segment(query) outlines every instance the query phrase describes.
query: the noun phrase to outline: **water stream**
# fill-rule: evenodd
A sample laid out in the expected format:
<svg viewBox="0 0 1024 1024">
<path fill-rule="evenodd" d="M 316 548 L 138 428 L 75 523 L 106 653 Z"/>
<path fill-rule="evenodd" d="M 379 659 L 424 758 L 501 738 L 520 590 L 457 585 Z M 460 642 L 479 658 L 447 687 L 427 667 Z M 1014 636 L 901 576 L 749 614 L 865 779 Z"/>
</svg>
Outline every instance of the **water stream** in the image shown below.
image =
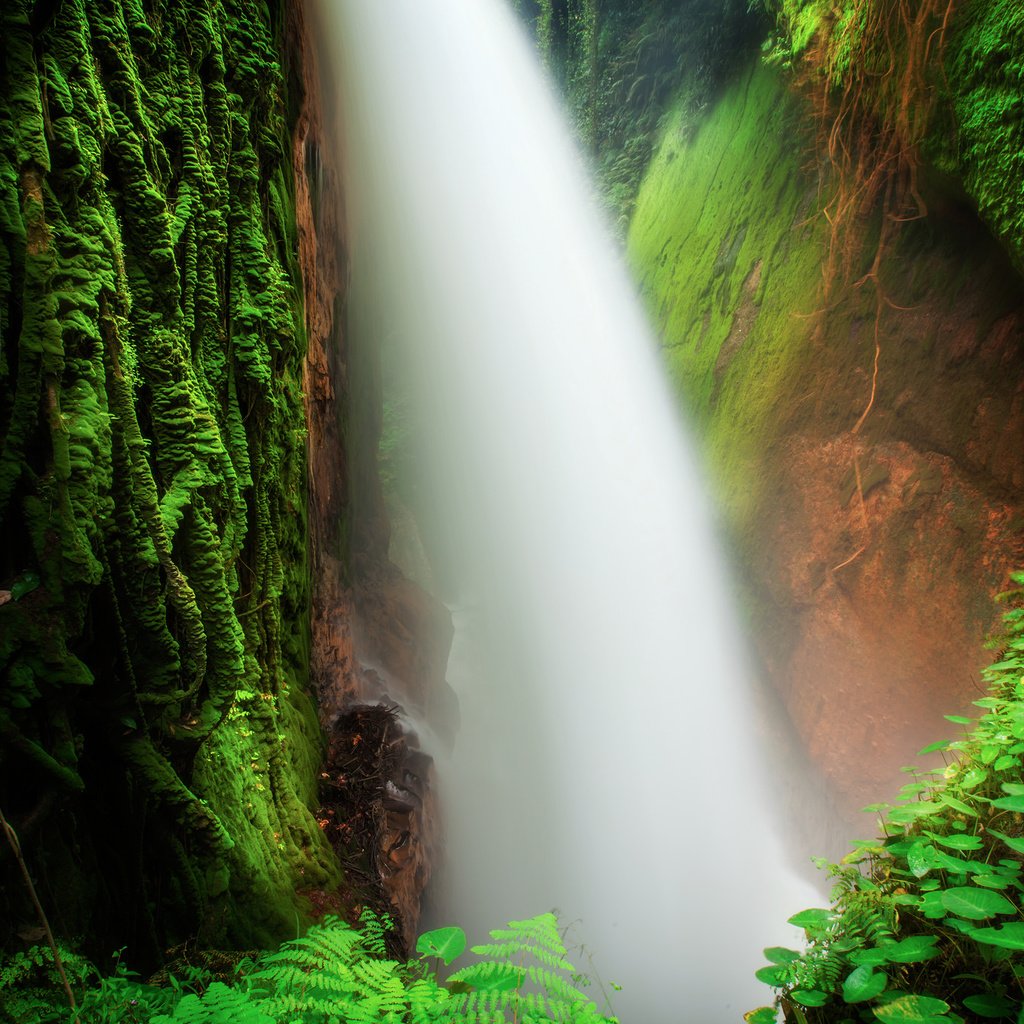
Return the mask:
<svg viewBox="0 0 1024 1024">
<path fill-rule="evenodd" d="M 753 713 L 749 671 L 703 486 L 644 318 L 591 196 L 591 187 L 531 48 L 501 0 L 331 0 L 321 6 L 345 101 L 353 318 L 385 350 L 413 468 L 406 486 L 442 591 L 454 609 L 456 631 L 449 678 L 460 694 L 463 723 L 450 759 L 440 759 L 448 854 L 430 914 L 463 925 L 480 942 L 487 928 L 556 907 L 586 950 L 576 960 L 625 988 L 613 1002 L 623 1021 L 643 1024 L 732 1021 L 770 995 L 751 978 L 763 946 L 792 939 L 785 917 L 820 900 L 792 871 L 779 836 L 771 738 Z"/>
</svg>

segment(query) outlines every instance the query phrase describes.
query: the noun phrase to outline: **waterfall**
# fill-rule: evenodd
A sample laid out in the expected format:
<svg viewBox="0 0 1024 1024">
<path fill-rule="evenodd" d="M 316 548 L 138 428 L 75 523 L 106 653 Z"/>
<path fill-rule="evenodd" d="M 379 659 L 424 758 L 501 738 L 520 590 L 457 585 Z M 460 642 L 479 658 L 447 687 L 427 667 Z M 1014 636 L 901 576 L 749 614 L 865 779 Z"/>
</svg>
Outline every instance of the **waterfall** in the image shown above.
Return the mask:
<svg viewBox="0 0 1024 1024">
<path fill-rule="evenodd" d="M 453 605 L 457 632 L 449 672 L 462 703 L 462 725 L 451 758 L 440 762 L 448 853 L 431 916 L 466 927 L 472 942 L 485 939 L 485 929 L 557 907 L 576 942 L 578 965 L 624 987 L 612 1003 L 623 1020 L 635 1024 L 732 1021 L 770 996 L 752 977 L 765 945 L 796 940 L 785 917 L 820 900 L 790 869 L 772 796 L 772 749 L 754 712 L 750 675 L 704 488 L 646 322 L 595 204 L 587 177 L 530 45 L 500 0 L 323 0 L 321 16 L 343 99 L 353 326 L 380 346 L 405 413 L 414 479 L 409 489 L 443 595 Z"/>
</svg>

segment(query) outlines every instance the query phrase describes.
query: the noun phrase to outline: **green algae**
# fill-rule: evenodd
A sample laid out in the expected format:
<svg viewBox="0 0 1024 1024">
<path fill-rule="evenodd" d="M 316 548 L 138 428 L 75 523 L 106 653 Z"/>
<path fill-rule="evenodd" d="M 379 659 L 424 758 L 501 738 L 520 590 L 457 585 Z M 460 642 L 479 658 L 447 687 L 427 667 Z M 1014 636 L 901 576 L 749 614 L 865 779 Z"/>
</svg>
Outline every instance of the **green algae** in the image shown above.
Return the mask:
<svg viewBox="0 0 1024 1024">
<path fill-rule="evenodd" d="M 305 343 L 295 246 L 294 203 L 280 5 L 237 0 L 211 3 L 65 0 L 49 25 L 33 35 L 30 2 L 4 6 L 0 164 L 0 431 L 0 579 L 37 572 L 40 588 L 0 608 L 0 720 L 5 778 L 26 772 L 26 785 L 0 787 L 0 801 L 10 817 L 28 817 L 53 789 L 79 794 L 66 804 L 78 825 L 37 847 L 33 865 L 60 899 L 83 879 L 48 877 L 46 864 L 65 860 L 54 843 L 103 850 L 112 841 L 97 822 L 118 821 L 120 843 L 135 859 L 129 905 L 98 943 L 130 940 L 133 927 L 157 931 L 139 941 L 159 948 L 200 927 L 204 940 L 246 945 L 274 941 L 294 927 L 298 889 L 337 882 L 337 869 L 311 813 L 321 741 L 307 687 L 309 582 L 306 555 L 304 409 L 300 384 Z M 117 856 L 99 889 L 118 891 Z M 124 803 L 94 816 L 94 802 L 120 798 Z M 22 912 L 11 886 L 8 921 Z"/>
</svg>

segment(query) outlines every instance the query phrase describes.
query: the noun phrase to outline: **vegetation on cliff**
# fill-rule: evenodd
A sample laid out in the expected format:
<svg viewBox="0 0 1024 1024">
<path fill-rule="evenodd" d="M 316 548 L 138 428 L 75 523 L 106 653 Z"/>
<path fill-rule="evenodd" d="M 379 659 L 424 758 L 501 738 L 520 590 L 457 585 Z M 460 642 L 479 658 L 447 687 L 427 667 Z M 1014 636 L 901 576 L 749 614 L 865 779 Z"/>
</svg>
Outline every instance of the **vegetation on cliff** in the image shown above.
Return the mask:
<svg viewBox="0 0 1024 1024">
<path fill-rule="evenodd" d="M 167 946 L 199 931 L 204 940 L 248 945 L 278 939 L 295 925 L 296 888 L 327 884 L 337 870 L 310 810 L 321 737 L 306 687 L 309 588 L 305 542 L 304 410 L 300 388 L 304 340 L 296 246 L 289 132 L 295 98 L 287 76 L 283 5 L 234 0 L 212 3 L 15 2 L 4 5 L 0 166 L 0 377 L 3 447 L 0 457 L 0 586 L 0 732 L 3 736 L 0 806 L 18 833 L 45 905 L 64 935 L 87 934 L 97 953 L 128 942 L 135 957 L 158 958 Z M 3 858 L 2 940 L 36 927 L 11 856 Z"/>
<path fill-rule="evenodd" d="M 777 26 L 770 56 L 796 72 L 822 100 L 819 109 L 830 143 L 830 153 L 840 161 L 862 163 L 861 184 L 899 170 L 911 175 L 910 195 L 919 214 L 927 208 L 916 190 L 916 172 L 923 156 L 938 169 L 958 177 L 976 205 L 981 217 L 1008 251 L 1018 270 L 1024 269 L 1024 204 L 1020 189 L 1007 186 L 1024 177 L 1024 135 L 1021 82 L 1024 71 L 1024 10 L 1011 0 L 929 0 L 913 5 L 900 0 L 845 0 L 837 5 L 819 0 L 761 0 Z"/>
<path fill-rule="evenodd" d="M 541 56 L 564 96 L 581 145 L 590 157 L 606 203 L 620 230 L 625 233 L 643 172 L 650 159 L 662 117 L 684 84 L 690 115 L 697 118 L 710 101 L 723 74 L 757 42 L 760 23 L 749 18 L 746 0 L 689 0 L 685 3 L 665 0 L 637 4 L 634 0 L 516 0 L 515 5 L 534 35 Z"/>
<path fill-rule="evenodd" d="M 966 730 L 965 739 L 930 744 L 922 753 L 947 752 L 950 762 L 945 769 L 906 769 L 912 776 L 896 806 L 876 805 L 882 817 L 881 839 L 859 843 L 840 864 L 824 865 L 835 880 L 832 907 L 801 911 L 790 920 L 806 930 L 806 950 L 766 949 L 771 964 L 758 972 L 759 978 L 778 989 L 787 1021 L 805 1023 L 880 1019 L 884 1024 L 1018 1018 L 1024 1007 L 1020 984 L 1024 963 L 1024 727 L 1024 589 L 1004 595 L 1016 606 L 1009 612 L 999 660 L 985 671 L 990 693 L 974 703 L 984 711 L 976 724 L 964 716 L 947 716 Z M 774 1009 L 748 1014 L 750 1022 L 774 1021 Z M 1015 582 L 1024 586 L 1024 573 Z"/>
</svg>

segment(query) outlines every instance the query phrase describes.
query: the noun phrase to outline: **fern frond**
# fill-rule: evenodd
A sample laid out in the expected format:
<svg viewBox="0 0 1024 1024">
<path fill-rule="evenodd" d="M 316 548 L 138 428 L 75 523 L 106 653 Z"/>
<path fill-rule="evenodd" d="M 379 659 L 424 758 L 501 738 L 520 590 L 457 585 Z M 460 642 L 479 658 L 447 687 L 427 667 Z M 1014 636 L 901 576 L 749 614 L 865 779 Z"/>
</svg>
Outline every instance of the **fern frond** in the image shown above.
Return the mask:
<svg viewBox="0 0 1024 1024">
<path fill-rule="evenodd" d="M 397 973 L 401 965 L 392 960 L 377 960 L 368 958 L 354 962 L 352 966 L 352 974 L 369 991 L 378 991 L 386 989 L 393 983 L 397 983 L 404 994 L 404 987 L 397 978 Z"/>
<path fill-rule="evenodd" d="M 475 1009 L 464 1011 L 458 1018 L 452 1018 L 453 1024 L 507 1024 L 507 1019 L 503 1012 L 483 1009 Z"/>
<path fill-rule="evenodd" d="M 506 929 L 496 929 L 490 932 L 491 938 L 499 941 L 512 942 L 525 946 L 537 946 L 559 956 L 566 956 L 566 950 L 558 930 L 558 920 L 551 912 L 538 915 L 532 918 L 519 921 L 510 921 Z"/>
<path fill-rule="evenodd" d="M 484 1014 L 499 1015 L 499 1019 L 503 1019 L 502 1011 L 509 1008 L 511 1002 L 510 995 L 506 992 L 492 991 L 472 991 L 455 995 L 451 999 L 452 1008 L 464 1016 Z M 461 1024 L 461 1018 L 453 1018 L 459 1020 Z"/>
<path fill-rule="evenodd" d="M 378 915 L 369 907 L 364 907 L 360 915 L 362 944 L 365 950 L 372 956 L 383 958 L 387 955 L 386 944 L 386 936 L 395 930 L 394 922 L 388 914 Z"/>
<path fill-rule="evenodd" d="M 463 982 L 481 990 L 502 992 L 520 987 L 526 977 L 525 969 L 504 961 L 487 961 L 470 965 L 455 972 L 450 977 L 451 981 Z"/>
<path fill-rule="evenodd" d="M 276 1024 L 274 1017 L 268 1015 L 245 989 L 231 988 L 220 982 L 214 982 L 201 997 L 191 994 L 184 996 L 177 1005 L 172 1015 L 159 1014 L 150 1018 L 150 1024 L 229 1024 Z"/>
<path fill-rule="evenodd" d="M 413 982 L 407 989 L 410 1013 L 410 1024 L 431 1024 L 442 1019 L 451 1020 L 449 1013 L 450 994 L 447 989 L 439 987 L 434 979 L 420 979 Z"/>
<path fill-rule="evenodd" d="M 527 972 L 529 979 L 542 988 L 549 997 L 571 1003 L 581 1001 L 585 1003 L 590 1001 L 581 991 L 560 975 L 544 968 L 534 967 L 528 967 Z"/>
</svg>

